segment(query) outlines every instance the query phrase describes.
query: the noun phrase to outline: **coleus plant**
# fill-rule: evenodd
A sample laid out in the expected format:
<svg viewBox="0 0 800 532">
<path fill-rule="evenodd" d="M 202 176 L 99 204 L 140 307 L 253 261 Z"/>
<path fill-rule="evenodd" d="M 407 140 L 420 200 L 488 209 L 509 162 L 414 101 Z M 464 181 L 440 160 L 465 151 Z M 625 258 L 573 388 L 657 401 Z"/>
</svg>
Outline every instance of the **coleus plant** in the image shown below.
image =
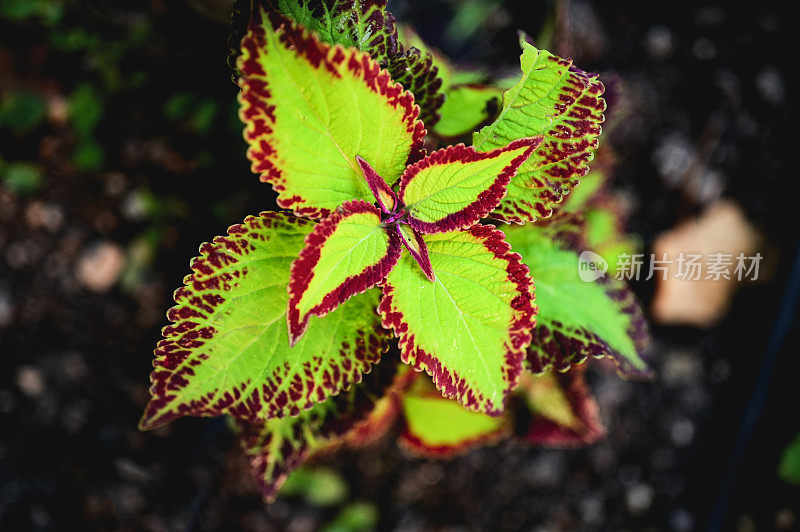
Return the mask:
<svg viewBox="0 0 800 532">
<path fill-rule="evenodd" d="M 471 145 L 458 144 L 427 153 L 424 115 L 436 122 L 449 86 L 437 81 L 441 56 L 401 45 L 384 0 L 324 1 L 282 0 L 246 9 L 248 23 L 236 59 L 241 117 L 253 171 L 274 188 L 282 212 L 263 212 L 229 228 L 227 234 L 203 245 L 180 289 L 155 354 L 151 393 L 140 427 L 150 430 L 183 416 L 231 415 L 266 498 L 273 498 L 287 474 L 311 454 L 338 442 L 365 443 L 400 418 L 405 428 L 400 438 L 406 447 L 432 456 L 447 456 L 511 433 L 517 411 L 525 412 L 525 437 L 530 443 L 568 445 L 595 441 L 603 432 L 582 375 L 587 356 L 612 358 L 623 376 L 646 377 L 646 328 L 635 300 L 625 285 L 610 278 L 584 284 L 577 276 L 585 226 L 580 215 L 560 214 L 551 221 L 502 230 L 481 220 L 488 218 L 521 224 L 548 217 L 588 169 L 603 118 L 602 84 L 567 61 L 537 49 L 523 37 L 522 77 L 505 93 L 496 120 L 475 133 Z M 395 336 L 400 357 L 384 356 Z"/>
</svg>

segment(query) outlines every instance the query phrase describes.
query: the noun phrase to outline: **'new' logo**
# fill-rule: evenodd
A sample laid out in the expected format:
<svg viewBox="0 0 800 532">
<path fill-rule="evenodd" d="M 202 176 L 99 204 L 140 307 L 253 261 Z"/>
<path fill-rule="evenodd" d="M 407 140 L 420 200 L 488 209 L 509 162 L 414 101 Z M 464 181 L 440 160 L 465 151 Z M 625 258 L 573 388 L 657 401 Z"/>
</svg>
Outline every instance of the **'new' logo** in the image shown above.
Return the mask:
<svg viewBox="0 0 800 532">
<path fill-rule="evenodd" d="M 604 276 L 608 270 L 608 263 L 603 257 L 596 253 L 588 250 L 582 252 L 579 257 L 579 275 L 581 280 L 585 282 L 592 282 Z"/>
</svg>

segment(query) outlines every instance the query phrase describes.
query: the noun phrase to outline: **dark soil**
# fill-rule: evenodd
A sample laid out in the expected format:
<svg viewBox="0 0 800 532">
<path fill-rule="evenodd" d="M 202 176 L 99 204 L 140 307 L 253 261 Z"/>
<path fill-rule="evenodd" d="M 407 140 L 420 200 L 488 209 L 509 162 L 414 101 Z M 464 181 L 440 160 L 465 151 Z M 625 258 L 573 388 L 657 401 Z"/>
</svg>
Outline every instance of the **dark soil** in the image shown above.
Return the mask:
<svg viewBox="0 0 800 532">
<path fill-rule="evenodd" d="M 48 96 L 49 118 L 26 133 L 0 129 L 0 154 L 5 161 L 38 161 L 44 170 L 42 186 L 26 195 L 0 187 L 0 445 L 0 530 L 102 529 L 313 530 L 330 521 L 339 509 L 315 507 L 294 496 L 265 506 L 223 420 L 183 420 L 148 434 L 135 428 L 146 399 L 152 351 L 172 297 L 199 245 L 249 214 L 275 208 L 273 192 L 250 174 L 235 114 L 236 91 L 225 63 L 228 27 L 200 15 L 185 2 L 147 2 L 71 2 L 61 25 L 95 31 L 110 44 L 132 38 L 130 30 L 145 21 L 150 35 L 103 64 L 104 48 L 67 50 L 52 45 L 56 30 L 36 19 L 18 22 L 0 19 L 0 91 L 34 90 Z M 800 428 L 795 410 L 798 332 L 795 301 L 784 302 L 799 238 L 782 159 L 789 150 L 787 67 L 778 57 L 791 22 L 773 5 L 758 2 L 737 13 L 728 3 L 679 6 L 675 4 L 572 2 L 560 13 L 570 21 L 555 46 L 585 69 L 603 72 L 628 109 L 606 139 L 618 154 L 617 184 L 633 201 L 630 227 L 649 246 L 655 236 L 721 195 L 736 199 L 769 239 L 761 251 L 769 265 L 765 281 L 749 284 L 737 293 L 727 320 L 710 330 L 655 327 L 657 379 L 651 383 L 626 383 L 597 363 L 589 375 L 609 434 L 602 443 L 580 450 L 535 450 L 510 441 L 445 463 L 407 458 L 391 440 L 361 452 L 346 451 L 326 460 L 349 483 L 351 499 L 373 502 L 380 512 L 380 529 L 655 529 L 660 530 L 792 528 L 800 523 L 800 488 L 778 480 L 775 470 L 782 450 Z M 516 68 L 516 27 L 537 36 L 549 9 L 547 2 L 511 2 L 485 20 L 474 36 L 460 43 L 440 37 L 457 2 L 390 2 L 399 18 L 416 23 L 424 37 L 462 62 Z M 101 166 L 81 171 L 72 156 L 82 140 L 72 122 L 59 119 L 53 107 L 83 82 L 98 87 L 105 101 L 102 118 L 92 134 L 106 155 Z M 165 104 L 179 92 L 217 106 L 209 125 L 166 117 Z M 112 276 L 115 257 L 130 257 L 114 287 L 80 276 L 80 264 L 101 254 Z M 643 282 L 635 287 L 646 305 L 652 296 L 653 285 Z M 677 173 L 669 155 L 693 162 L 688 170 Z M 116 67 L 123 83 L 110 82 Z"/>
</svg>

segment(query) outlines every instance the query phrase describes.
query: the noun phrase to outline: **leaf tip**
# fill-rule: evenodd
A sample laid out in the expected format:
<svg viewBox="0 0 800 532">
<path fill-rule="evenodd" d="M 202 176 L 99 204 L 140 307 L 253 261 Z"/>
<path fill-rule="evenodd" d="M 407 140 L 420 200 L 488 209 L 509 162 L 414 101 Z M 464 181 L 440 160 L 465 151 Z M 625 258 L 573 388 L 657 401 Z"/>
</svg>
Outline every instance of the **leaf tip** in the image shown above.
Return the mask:
<svg viewBox="0 0 800 532">
<path fill-rule="evenodd" d="M 164 425 L 170 421 L 169 419 L 164 419 L 164 416 L 159 417 L 155 415 L 152 399 L 147 405 L 137 425 L 138 430 L 143 431 L 151 431 Z"/>
<path fill-rule="evenodd" d="M 534 46 L 533 38 L 525 31 L 520 29 L 517 33 L 521 48 L 525 44 Z"/>
<path fill-rule="evenodd" d="M 290 348 L 294 347 L 300 340 L 304 334 L 307 328 L 309 316 L 307 314 L 300 319 L 298 309 L 292 308 L 290 300 L 290 305 L 287 314 L 287 320 L 288 340 Z M 298 319 L 293 319 L 294 317 Z"/>
</svg>

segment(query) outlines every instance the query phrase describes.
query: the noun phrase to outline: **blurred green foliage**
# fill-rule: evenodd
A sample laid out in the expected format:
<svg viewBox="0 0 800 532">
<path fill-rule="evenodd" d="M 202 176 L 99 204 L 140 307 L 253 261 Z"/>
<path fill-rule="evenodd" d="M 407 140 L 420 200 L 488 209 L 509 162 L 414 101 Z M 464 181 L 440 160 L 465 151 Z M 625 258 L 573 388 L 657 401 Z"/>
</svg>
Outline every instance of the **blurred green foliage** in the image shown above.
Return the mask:
<svg viewBox="0 0 800 532">
<path fill-rule="evenodd" d="M 205 134 L 209 133 L 219 113 L 219 105 L 213 100 L 209 98 L 201 98 L 195 95 L 184 92 L 179 92 L 171 96 L 164 105 L 163 111 L 166 118 L 175 123 L 185 124 L 192 131 L 199 134 Z"/>
<path fill-rule="evenodd" d="M 29 91 L 9 91 L 0 98 L 0 128 L 8 128 L 18 135 L 26 134 L 40 125 L 46 116 L 47 112 L 47 106 L 44 97 L 37 93 Z"/>
<path fill-rule="evenodd" d="M 779 465 L 778 472 L 780 478 L 791 483 L 800 485 L 800 433 L 798 433 L 793 441 L 784 451 Z"/>
<path fill-rule="evenodd" d="M 321 529 L 325 532 L 358 532 L 362 531 L 375 530 L 377 526 L 379 518 L 379 514 L 377 508 L 372 504 L 364 502 L 353 502 L 343 508 L 335 518 L 326 526 Z"/>
<path fill-rule="evenodd" d="M 104 163 L 105 155 L 102 145 L 94 137 L 94 132 L 103 117 L 104 107 L 104 99 L 99 90 L 89 83 L 82 83 L 70 94 L 68 102 L 69 122 L 76 135 L 77 142 L 73 156 L 73 161 L 77 169 L 85 171 L 96 171 L 101 169 Z"/>
<path fill-rule="evenodd" d="M 0 18 L 16 21 L 34 17 L 41 18 L 46 24 L 55 24 L 61 19 L 63 12 L 63 2 L 56 0 L 0 0 Z"/>
<path fill-rule="evenodd" d="M 291 496 L 302 497 L 307 503 L 319 507 L 332 507 L 344 505 L 334 518 L 321 529 L 326 532 L 358 532 L 376 529 L 380 515 L 374 504 L 359 501 L 347 502 L 349 494 L 349 489 L 345 481 L 337 471 L 324 467 L 301 467 L 291 473 L 282 487 L 280 492 L 282 496 Z"/>
<path fill-rule="evenodd" d="M 37 191 L 40 187 L 43 180 L 41 167 L 33 163 L 25 162 L 15 162 L 7 163 L 0 159 L 0 182 L 6 188 L 19 195 L 28 195 Z"/>
<path fill-rule="evenodd" d="M 82 83 L 70 94 L 68 103 L 69 111 L 69 119 L 72 126 L 78 136 L 83 137 L 89 137 L 101 120 L 104 108 L 103 98 L 95 87 L 87 83 Z"/>
<path fill-rule="evenodd" d="M 446 28 L 444 34 L 445 39 L 452 43 L 460 45 L 468 40 L 484 25 L 486 21 L 502 3 L 502 0 L 462 0 L 458 5 L 450 22 Z"/>
<path fill-rule="evenodd" d="M 478 87 L 466 85 L 456 86 L 447 92 L 447 97 L 440 111 L 441 119 L 434 127 L 435 132 L 445 137 L 454 137 L 470 133 L 484 122 L 490 118 L 490 104 L 494 99 L 496 109 L 500 106 L 501 91 L 492 87 Z"/>
<path fill-rule="evenodd" d="M 281 495 L 296 496 L 302 497 L 311 504 L 324 507 L 338 505 L 348 497 L 348 486 L 337 472 L 328 468 L 319 468 L 303 467 L 292 472 L 281 489 Z"/>
</svg>

